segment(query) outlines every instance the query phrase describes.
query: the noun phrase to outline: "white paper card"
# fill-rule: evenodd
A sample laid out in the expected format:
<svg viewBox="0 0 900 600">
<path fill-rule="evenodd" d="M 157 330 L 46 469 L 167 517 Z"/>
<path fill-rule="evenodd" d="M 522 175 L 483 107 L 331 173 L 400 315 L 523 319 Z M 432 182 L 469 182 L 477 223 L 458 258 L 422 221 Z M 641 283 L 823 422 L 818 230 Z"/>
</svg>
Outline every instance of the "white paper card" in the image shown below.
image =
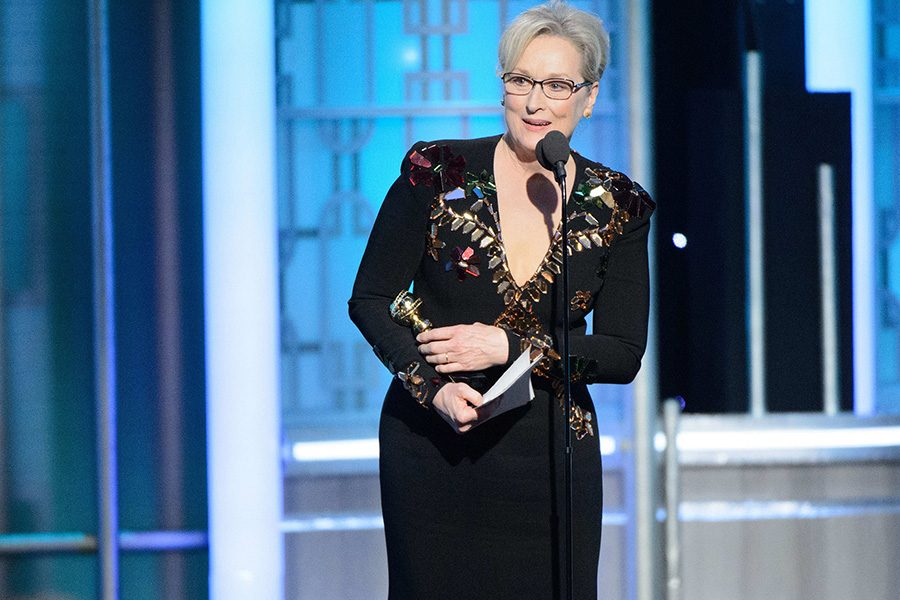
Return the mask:
<svg viewBox="0 0 900 600">
<path fill-rule="evenodd" d="M 530 353 L 527 349 L 517 358 L 488 391 L 483 394 L 484 403 L 476 409 L 479 414 L 479 424 L 499 414 L 526 404 L 534 398 L 534 394 L 530 376 L 531 370 L 544 355 L 540 355 L 534 360 L 530 360 Z"/>
</svg>

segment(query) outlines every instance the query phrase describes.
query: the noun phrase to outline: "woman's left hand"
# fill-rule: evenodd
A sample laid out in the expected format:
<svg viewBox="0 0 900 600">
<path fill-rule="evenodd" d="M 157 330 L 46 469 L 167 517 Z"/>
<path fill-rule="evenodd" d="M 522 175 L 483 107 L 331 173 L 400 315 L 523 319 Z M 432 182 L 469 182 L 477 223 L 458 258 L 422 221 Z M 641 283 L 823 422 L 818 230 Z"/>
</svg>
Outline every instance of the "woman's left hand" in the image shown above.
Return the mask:
<svg viewBox="0 0 900 600">
<path fill-rule="evenodd" d="M 439 374 L 470 371 L 479 371 L 493 366 L 506 364 L 509 354 L 507 333 L 499 327 L 478 323 L 432 328 L 420 334 L 415 338 L 419 344 L 419 350 L 429 364 L 435 365 L 435 369 Z"/>
</svg>

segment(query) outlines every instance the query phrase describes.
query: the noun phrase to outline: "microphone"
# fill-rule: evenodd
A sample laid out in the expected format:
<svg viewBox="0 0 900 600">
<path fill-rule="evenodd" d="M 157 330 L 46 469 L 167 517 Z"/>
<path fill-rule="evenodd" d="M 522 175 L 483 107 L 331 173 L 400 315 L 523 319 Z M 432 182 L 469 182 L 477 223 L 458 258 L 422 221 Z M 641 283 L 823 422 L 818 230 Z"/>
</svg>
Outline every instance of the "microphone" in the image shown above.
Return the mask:
<svg viewBox="0 0 900 600">
<path fill-rule="evenodd" d="M 570 154 L 570 150 L 567 138 L 560 131 L 554 130 L 548 133 L 544 138 L 537 143 L 535 150 L 538 161 L 545 169 L 552 171 L 557 182 L 561 184 L 566 175 L 565 166 Z"/>
</svg>

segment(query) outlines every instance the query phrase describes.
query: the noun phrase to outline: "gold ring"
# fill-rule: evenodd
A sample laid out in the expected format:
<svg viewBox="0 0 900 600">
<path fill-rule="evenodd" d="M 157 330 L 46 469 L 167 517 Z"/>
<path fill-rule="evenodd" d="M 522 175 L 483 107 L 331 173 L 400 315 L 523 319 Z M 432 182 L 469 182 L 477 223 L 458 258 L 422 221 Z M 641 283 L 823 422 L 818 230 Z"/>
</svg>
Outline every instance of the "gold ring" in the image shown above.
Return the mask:
<svg viewBox="0 0 900 600">
<path fill-rule="evenodd" d="M 449 363 L 449 356 L 446 352 L 445 355 L 445 364 Z"/>
</svg>

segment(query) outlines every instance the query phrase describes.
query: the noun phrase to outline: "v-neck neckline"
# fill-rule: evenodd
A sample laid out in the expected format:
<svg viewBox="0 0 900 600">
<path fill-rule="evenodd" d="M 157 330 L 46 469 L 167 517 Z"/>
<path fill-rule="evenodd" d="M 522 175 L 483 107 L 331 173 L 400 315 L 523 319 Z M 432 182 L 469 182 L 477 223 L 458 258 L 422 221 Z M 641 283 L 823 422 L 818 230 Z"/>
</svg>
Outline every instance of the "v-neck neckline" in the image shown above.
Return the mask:
<svg viewBox="0 0 900 600">
<path fill-rule="evenodd" d="M 577 188 L 579 175 L 579 155 L 572 151 L 572 157 L 575 165 L 572 189 L 572 193 L 567 194 L 566 202 L 560 220 L 555 227 L 548 246 L 541 260 L 526 281 L 520 284 L 513 275 L 509 263 L 509 258 L 503 236 L 503 230 L 500 217 L 499 194 L 496 182 L 495 155 L 502 140 L 502 134 L 491 148 L 489 159 L 491 167 L 489 172 L 493 190 L 492 194 L 487 194 L 491 199 L 493 217 L 497 228 L 497 242 L 499 246 L 506 278 L 512 288 L 520 292 L 530 287 L 541 274 L 547 270 L 547 265 L 561 245 L 562 229 L 562 219 L 567 217 L 570 212 L 570 206 L 572 202 L 572 196 Z"/>
<path fill-rule="evenodd" d="M 499 200 L 495 192 L 494 196 L 495 208 L 495 219 L 498 233 L 497 237 L 506 277 L 514 289 L 519 290 L 527 289 L 534 281 L 545 269 L 546 265 L 556 251 L 560 241 L 562 220 L 555 227 L 549 244 L 542 258 L 530 276 L 525 282 L 520 284 L 513 275 L 509 262 L 509 258 L 503 237 L 502 226 L 500 221 Z"/>
</svg>

